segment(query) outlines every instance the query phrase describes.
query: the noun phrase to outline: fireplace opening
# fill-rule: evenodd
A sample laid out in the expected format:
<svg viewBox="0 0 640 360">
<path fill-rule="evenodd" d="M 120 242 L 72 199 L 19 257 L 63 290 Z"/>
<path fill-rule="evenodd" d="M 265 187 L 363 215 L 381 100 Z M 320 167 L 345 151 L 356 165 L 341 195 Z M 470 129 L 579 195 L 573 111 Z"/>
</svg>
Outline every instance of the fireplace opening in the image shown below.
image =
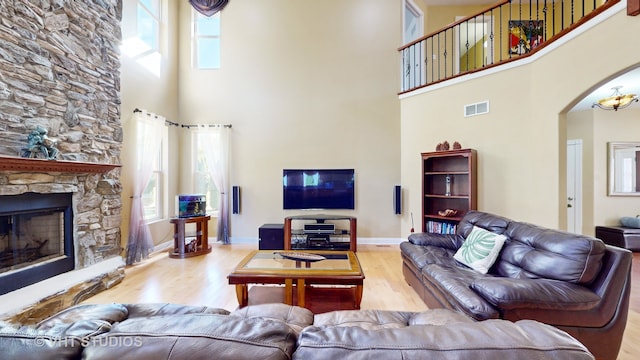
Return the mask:
<svg viewBox="0 0 640 360">
<path fill-rule="evenodd" d="M 36 193 L 24 193 L 26 194 L 0 196 L 0 295 L 7 293 L 74 269 L 75 265 L 73 241 L 73 230 L 72 193 L 64 193 L 42 194 Z"/>
</svg>

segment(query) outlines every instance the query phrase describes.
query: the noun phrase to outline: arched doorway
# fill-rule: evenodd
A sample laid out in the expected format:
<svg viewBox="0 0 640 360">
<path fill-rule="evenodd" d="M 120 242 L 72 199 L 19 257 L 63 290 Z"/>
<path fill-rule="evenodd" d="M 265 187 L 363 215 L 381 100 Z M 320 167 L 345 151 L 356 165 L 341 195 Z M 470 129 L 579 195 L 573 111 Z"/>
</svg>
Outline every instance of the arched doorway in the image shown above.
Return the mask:
<svg viewBox="0 0 640 360">
<path fill-rule="evenodd" d="M 566 181 L 561 180 L 560 188 L 565 190 L 566 197 L 560 199 L 561 206 L 566 206 L 566 215 L 561 212 L 560 216 L 566 216 L 566 221 L 562 221 L 568 231 L 594 235 L 596 226 L 603 225 L 609 226 L 618 225 L 620 216 L 635 216 L 639 212 L 640 198 L 628 195 L 608 195 L 608 143 L 620 141 L 640 142 L 640 104 L 636 103 L 627 108 L 616 111 L 593 108 L 593 103 L 612 94 L 612 87 L 621 86 L 624 93 L 640 94 L 640 63 L 615 73 L 611 76 L 596 83 L 576 99 L 576 103 L 562 116 L 565 120 L 567 148 L 560 151 L 565 157 L 567 170 Z M 582 143 L 581 160 L 574 157 L 576 148 L 569 145 L 570 140 L 574 145 L 577 140 Z M 580 186 L 574 193 L 571 183 Z M 580 178 L 579 184 L 572 181 Z M 572 159 L 581 162 L 576 164 Z"/>
</svg>

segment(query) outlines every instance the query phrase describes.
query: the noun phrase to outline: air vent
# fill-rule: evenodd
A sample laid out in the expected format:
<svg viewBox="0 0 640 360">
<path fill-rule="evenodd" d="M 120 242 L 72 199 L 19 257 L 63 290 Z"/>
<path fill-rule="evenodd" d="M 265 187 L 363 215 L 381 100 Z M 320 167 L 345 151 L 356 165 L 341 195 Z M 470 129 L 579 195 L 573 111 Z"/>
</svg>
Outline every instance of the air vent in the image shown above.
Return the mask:
<svg viewBox="0 0 640 360">
<path fill-rule="evenodd" d="M 464 116 L 467 117 L 479 115 L 488 113 L 489 111 L 489 101 L 486 101 L 482 102 L 465 105 L 464 110 Z"/>
</svg>

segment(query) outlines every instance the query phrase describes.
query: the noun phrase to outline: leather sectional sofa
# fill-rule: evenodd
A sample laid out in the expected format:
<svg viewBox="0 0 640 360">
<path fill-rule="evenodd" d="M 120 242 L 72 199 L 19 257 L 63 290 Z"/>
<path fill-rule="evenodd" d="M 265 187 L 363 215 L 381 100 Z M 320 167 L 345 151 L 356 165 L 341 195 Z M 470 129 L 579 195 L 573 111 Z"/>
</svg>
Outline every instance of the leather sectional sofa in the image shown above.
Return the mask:
<svg viewBox="0 0 640 360">
<path fill-rule="evenodd" d="M 445 309 L 439 309 L 416 312 L 362 310 L 337 311 L 314 315 L 307 309 L 281 304 L 252 305 L 233 312 L 201 306 L 190 306 L 171 304 L 91 304 L 71 307 L 32 327 L 17 327 L 0 322 L 0 346 L 2 359 L 134 359 L 139 360 L 180 359 L 227 359 L 231 360 L 326 359 L 334 360 L 395 359 L 563 359 L 581 360 L 594 358 L 585 347 L 565 332 L 539 322 L 526 320 L 515 322 L 500 320 L 476 321 L 460 313 Z"/>
<path fill-rule="evenodd" d="M 468 211 L 459 224 L 455 234 L 414 233 L 400 245 L 405 279 L 422 298 L 430 309 L 443 308 L 457 310 L 477 320 L 502 319 L 513 321 L 529 319 L 552 325 L 565 331 L 581 342 L 599 359 L 616 359 L 620 348 L 628 314 L 632 255 L 628 250 L 607 245 L 597 238 L 553 230 L 478 211 Z M 505 235 L 506 239 L 495 261 L 486 274 L 482 273 L 462 264 L 454 258 L 475 226 L 493 233 Z"/>
</svg>

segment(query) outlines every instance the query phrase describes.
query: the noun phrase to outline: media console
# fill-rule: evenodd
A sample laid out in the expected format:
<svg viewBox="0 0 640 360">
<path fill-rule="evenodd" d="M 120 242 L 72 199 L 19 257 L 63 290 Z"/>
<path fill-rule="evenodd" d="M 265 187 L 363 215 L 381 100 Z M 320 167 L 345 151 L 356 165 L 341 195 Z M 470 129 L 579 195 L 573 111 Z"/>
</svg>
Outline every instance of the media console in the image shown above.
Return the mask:
<svg viewBox="0 0 640 360">
<path fill-rule="evenodd" d="M 357 251 L 357 219 L 351 216 L 337 215 L 329 215 L 318 214 L 314 215 L 301 215 L 285 217 L 284 222 L 284 250 L 344 250 Z M 335 226 L 335 221 L 349 221 L 349 228 L 339 228 Z M 300 228 L 292 229 L 292 221 L 307 221 Z M 314 220 L 316 223 L 309 223 Z M 331 220 L 331 224 L 326 222 Z"/>
</svg>

